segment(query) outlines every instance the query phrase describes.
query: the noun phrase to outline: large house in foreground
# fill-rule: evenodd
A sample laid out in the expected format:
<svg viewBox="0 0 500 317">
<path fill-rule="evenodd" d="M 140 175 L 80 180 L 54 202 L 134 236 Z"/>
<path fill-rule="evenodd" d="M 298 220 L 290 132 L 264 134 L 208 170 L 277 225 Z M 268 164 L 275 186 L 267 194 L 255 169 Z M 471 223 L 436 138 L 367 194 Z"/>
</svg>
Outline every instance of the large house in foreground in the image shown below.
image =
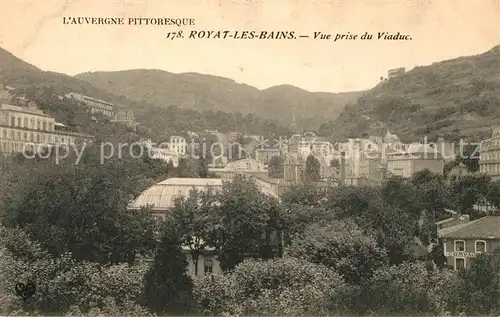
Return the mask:
<svg viewBox="0 0 500 317">
<path fill-rule="evenodd" d="M 448 261 L 448 265 L 456 270 L 466 269 L 470 269 L 478 254 L 488 252 L 492 252 L 500 246 L 500 216 L 487 216 L 476 220 L 470 221 L 466 214 L 461 216 L 455 216 L 449 219 L 437 223 L 438 227 L 438 235 L 443 244 L 444 254 Z"/>
<path fill-rule="evenodd" d="M 160 219 L 164 219 L 169 216 L 169 212 L 175 207 L 175 200 L 184 197 L 189 197 L 190 193 L 193 189 L 203 192 L 211 191 L 216 192 L 223 188 L 224 180 L 220 179 L 202 178 L 169 178 L 150 187 L 144 191 L 134 200 L 128 206 L 128 210 L 137 210 L 146 207 L 152 212 L 153 216 Z M 196 271 L 194 262 L 189 256 L 187 257 L 188 265 L 187 269 L 188 274 L 195 275 L 195 272 L 202 276 L 206 274 L 219 273 L 221 270 L 219 262 L 212 249 L 207 248 L 199 258 L 198 263 L 198 268 Z M 260 180 L 256 179 L 256 184 L 262 193 L 278 199 L 278 196 L 271 186 Z M 187 252 L 190 250 L 189 245 L 182 248 Z"/>
</svg>

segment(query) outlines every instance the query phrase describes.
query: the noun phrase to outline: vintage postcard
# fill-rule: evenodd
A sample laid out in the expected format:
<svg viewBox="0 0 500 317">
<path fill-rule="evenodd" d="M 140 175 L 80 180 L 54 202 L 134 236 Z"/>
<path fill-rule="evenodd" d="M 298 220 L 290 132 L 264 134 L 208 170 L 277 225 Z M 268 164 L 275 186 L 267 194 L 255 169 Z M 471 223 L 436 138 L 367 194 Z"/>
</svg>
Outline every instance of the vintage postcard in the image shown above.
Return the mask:
<svg viewBox="0 0 500 317">
<path fill-rule="evenodd" d="M 471 316 L 500 314 L 500 43 L 500 0 L 326 1 L 182 0 L 0 0 L 0 315 L 113 316 L 207 315 L 212 316 Z"/>
</svg>

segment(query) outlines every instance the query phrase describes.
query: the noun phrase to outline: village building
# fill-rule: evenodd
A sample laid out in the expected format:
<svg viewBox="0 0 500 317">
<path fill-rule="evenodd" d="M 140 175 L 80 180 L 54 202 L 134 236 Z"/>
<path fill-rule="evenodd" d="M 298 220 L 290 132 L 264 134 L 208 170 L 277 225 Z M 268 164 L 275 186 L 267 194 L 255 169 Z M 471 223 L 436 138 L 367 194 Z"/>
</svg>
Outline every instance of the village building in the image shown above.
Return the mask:
<svg viewBox="0 0 500 317">
<path fill-rule="evenodd" d="M 223 179 L 232 179 L 238 175 L 257 176 L 266 177 L 268 174 L 268 169 L 266 165 L 254 159 L 248 158 L 228 163 L 225 167 L 219 168 L 213 167 L 209 167 L 208 171 L 217 175 Z"/>
<path fill-rule="evenodd" d="M 46 114 L 41 110 L 37 108 L 34 103 L 30 103 L 28 107 L 23 107 L 6 104 L 0 105 L 0 153 L 7 155 L 18 153 L 36 153 L 52 147 L 64 145 L 69 146 L 92 142 L 95 138 L 90 135 L 75 132 L 69 127 L 57 122 L 54 117 Z"/>
<path fill-rule="evenodd" d="M 470 222 L 469 215 L 454 215 L 453 217 L 437 223 L 438 227 L 438 235 L 443 245 L 444 255 L 447 259 L 448 265 L 456 270 L 470 269 L 478 255 L 482 253 L 492 252 L 500 246 L 500 216 L 487 216 Z"/>
<path fill-rule="evenodd" d="M 65 97 L 76 101 L 86 106 L 91 114 L 95 114 L 100 113 L 110 118 L 115 118 L 116 108 L 114 104 L 112 103 L 97 99 L 92 97 L 77 93 L 72 92 L 65 95 Z"/>
<path fill-rule="evenodd" d="M 214 193 L 218 191 L 222 190 L 225 180 L 212 178 L 169 178 L 152 186 L 145 190 L 134 200 L 129 203 L 128 210 L 138 210 L 145 208 L 151 212 L 154 217 L 160 220 L 169 217 L 169 213 L 175 206 L 176 199 L 188 197 L 193 189 L 202 192 L 210 191 Z M 202 255 L 200 255 L 198 262 L 198 268 L 195 267 L 195 263 L 191 257 L 187 256 L 188 263 L 187 272 L 192 275 L 196 274 L 202 276 L 208 274 L 216 274 L 221 272 L 220 264 L 212 248 L 206 248 Z M 279 199 L 278 195 L 269 184 L 256 178 L 255 183 L 263 194 L 274 198 Z M 184 252 L 189 252 L 189 246 L 183 246 Z"/>
<path fill-rule="evenodd" d="M 500 128 L 495 128 L 492 133 L 491 137 L 487 139 L 482 141 L 480 147 L 480 157 L 479 162 L 480 168 L 480 172 L 485 173 L 491 177 L 493 181 L 500 180 Z"/>
</svg>

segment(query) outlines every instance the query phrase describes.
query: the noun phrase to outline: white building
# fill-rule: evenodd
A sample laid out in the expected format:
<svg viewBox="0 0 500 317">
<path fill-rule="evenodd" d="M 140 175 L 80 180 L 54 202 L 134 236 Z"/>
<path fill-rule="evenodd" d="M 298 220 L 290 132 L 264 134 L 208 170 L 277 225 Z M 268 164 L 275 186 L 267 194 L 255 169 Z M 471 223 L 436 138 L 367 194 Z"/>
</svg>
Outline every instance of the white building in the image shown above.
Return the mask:
<svg viewBox="0 0 500 317">
<path fill-rule="evenodd" d="M 0 152 L 4 154 L 21 153 L 29 150 L 37 152 L 50 147 L 60 145 L 72 145 L 74 144 L 93 141 L 93 136 L 74 132 L 68 127 L 62 124 L 56 122 L 54 118 L 46 114 L 41 110 L 37 109 L 32 103 L 30 107 L 23 107 L 5 104 L 2 104 L 0 108 Z"/>
<path fill-rule="evenodd" d="M 174 152 L 181 156 L 187 155 L 186 154 L 187 144 L 185 138 L 180 136 L 171 136 L 169 142 L 169 148 L 171 152 Z"/>
<path fill-rule="evenodd" d="M 77 93 L 72 92 L 65 95 L 66 98 L 72 99 L 79 102 L 83 104 L 89 108 L 91 114 L 101 113 L 111 118 L 115 118 L 116 109 L 114 104 L 104 101 L 87 96 Z"/>
<path fill-rule="evenodd" d="M 169 148 L 165 148 L 160 145 L 160 147 L 158 147 L 148 139 L 142 142 L 146 149 L 147 149 L 149 156 L 153 159 L 158 159 L 163 160 L 167 162 L 173 162 L 171 163 L 175 166 L 173 167 L 177 167 L 179 163 L 179 155 L 175 152 L 171 151 Z"/>
</svg>

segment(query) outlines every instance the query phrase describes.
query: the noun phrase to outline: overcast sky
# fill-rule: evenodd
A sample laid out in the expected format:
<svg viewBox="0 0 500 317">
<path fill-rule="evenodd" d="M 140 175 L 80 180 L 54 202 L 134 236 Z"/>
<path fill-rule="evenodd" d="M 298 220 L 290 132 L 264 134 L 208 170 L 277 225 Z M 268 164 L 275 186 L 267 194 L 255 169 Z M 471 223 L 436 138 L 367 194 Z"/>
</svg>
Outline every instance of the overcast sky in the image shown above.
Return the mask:
<svg viewBox="0 0 500 317">
<path fill-rule="evenodd" d="M 389 69 L 402 66 L 410 68 L 460 56 L 480 54 L 500 43 L 500 0 L 478 1 L 446 0 L 424 1 L 285 1 L 281 0 L 257 1 L 244 0 L 234 1 L 110 0 L 106 1 L 86 0 L 60 1 L 0 0 L 0 46 L 22 59 L 42 69 L 70 74 L 91 71 L 112 71 L 141 68 L 158 69 L 176 73 L 193 72 L 222 76 L 263 89 L 274 85 L 289 84 L 312 91 L 342 92 L 372 88 Z M 413 41 L 341 41 L 304 39 L 292 40 L 165 40 L 166 32 L 177 31 L 177 27 L 62 25 L 63 17 L 105 17 L 190 17 L 196 20 L 194 27 L 183 27 L 184 32 L 191 30 L 217 30 L 294 31 L 298 34 L 312 35 L 316 30 L 328 33 L 356 33 L 399 32 L 411 35 Z"/>
</svg>

